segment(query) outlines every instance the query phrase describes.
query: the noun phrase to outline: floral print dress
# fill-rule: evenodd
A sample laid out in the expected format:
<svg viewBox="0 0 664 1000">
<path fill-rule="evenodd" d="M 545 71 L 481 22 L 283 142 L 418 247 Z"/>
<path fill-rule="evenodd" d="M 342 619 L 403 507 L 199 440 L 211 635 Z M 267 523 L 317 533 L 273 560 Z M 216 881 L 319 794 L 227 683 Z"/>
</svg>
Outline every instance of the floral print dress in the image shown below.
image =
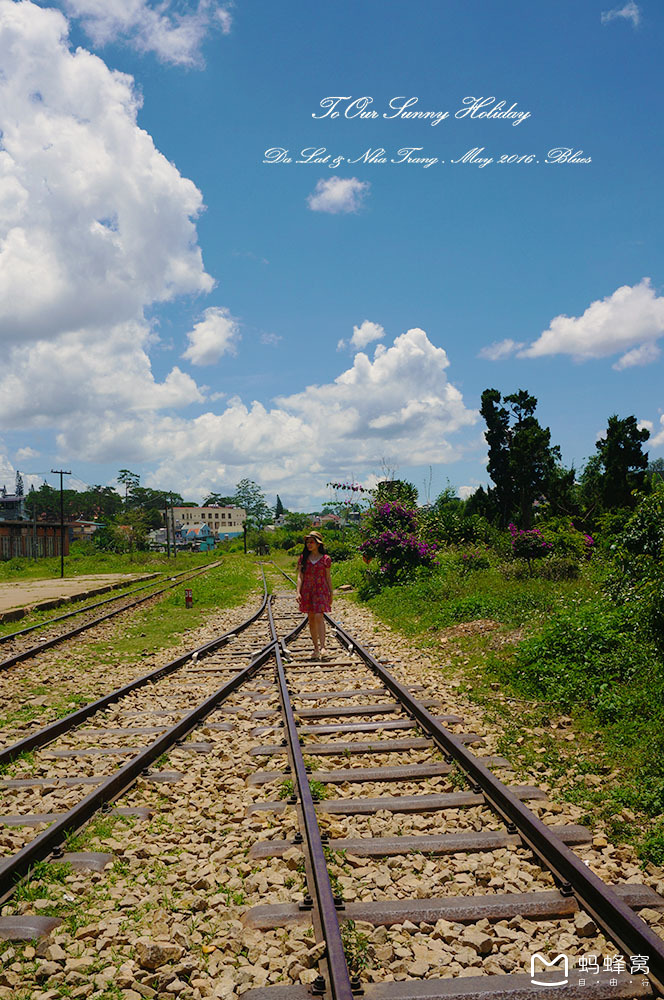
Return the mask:
<svg viewBox="0 0 664 1000">
<path fill-rule="evenodd" d="M 322 555 L 314 562 L 310 555 L 307 560 L 303 575 L 301 590 L 300 609 L 303 613 L 321 613 L 331 611 L 331 595 L 326 576 L 326 571 L 331 565 L 331 558 L 327 555 Z M 302 556 L 298 563 L 298 570 L 301 570 Z"/>
</svg>

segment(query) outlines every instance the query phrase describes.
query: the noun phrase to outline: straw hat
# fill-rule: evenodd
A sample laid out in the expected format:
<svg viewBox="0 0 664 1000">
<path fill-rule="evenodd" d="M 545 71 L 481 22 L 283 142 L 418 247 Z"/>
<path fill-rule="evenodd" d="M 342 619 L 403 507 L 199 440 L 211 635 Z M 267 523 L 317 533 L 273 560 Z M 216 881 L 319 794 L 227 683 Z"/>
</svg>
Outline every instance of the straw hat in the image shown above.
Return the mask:
<svg viewBox="0 0 664 1000">
<path fill-rule="evenodd" d="M 319 545 L 323 543 L 323 539 L 321 535 L 318 531 L 312 530 L 305 536 L 305 543 L 309 538 L 313 538 Z"/>
</svg>

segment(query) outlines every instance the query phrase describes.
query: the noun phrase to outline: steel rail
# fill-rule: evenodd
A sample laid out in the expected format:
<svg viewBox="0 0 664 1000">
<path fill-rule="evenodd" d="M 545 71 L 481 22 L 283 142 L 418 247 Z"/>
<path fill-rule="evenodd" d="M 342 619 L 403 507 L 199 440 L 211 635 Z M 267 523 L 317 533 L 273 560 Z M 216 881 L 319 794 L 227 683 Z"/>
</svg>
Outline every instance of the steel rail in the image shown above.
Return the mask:
<svg viewBox="0 0 664 1000">
<path fill-rule="evenodd" d="M 313 898 L 326 948 L 326 961 L 329 983 L 317 982 L 315 986 L 318 996 L 327 991 L 332 1000 L 353 1000 L 353 992 L 350 980 L 340 931 L 337 911 L 330 882 L 312 794 L 299 740 L 294 712 L 291 704 L 278 636 L 272 613 L 271 603 L 268 603 L 268 617 L 273 638 L 277 680 L 284 719 L 288 757 L 297 788 L 303 825 L 304 840 L 313 882 Z M 301 632 L 306 619 L 296 629 Z"/>
<path fill-rule="evenodd" d="M 137 599 L 129 604 L 111 611 L 58 636 L 53 637 L 14 655 L 0 662 L 0 671 L 8 669 L 17 663 L 37 655 L 60 643 L 76 636 L 86 630 L 163 593 L 180 585 L 185 581 L 179 580 L 153 593 Z M 206 568 L 195 573 L 189 578 L 192 579 L 208 571 Z"/>
<path fill-rule="evenodd" d="M 121 594 L 106 598 L 102 600 L 51 618 L 16 631 L 0 635 L 0 645 L 36 630 L 94 609 L 101 606 L 130 597 L 138 593 L 161 584 L 164 580 L 154 579 L 155 573 L 150 582 Z M 172 581 L 189 573 L 198 573 L 206 572 L 222 563 L 215 562 L 197 571 L 191 570 L 184 570 L 167 578 Z M 122 589 L 119 587 L 102 588 L 106 591 L 110 589 Z"/>
<path fill-rule="evenodd" d="M 33 865 L 49 856 L 63 841 L 67 833 L 81 827 L 103 806 L 123 793 L 151 763 L 189 733 L 204 718 L 231 694 L 248 681 L 272 654 L 276 644 L 272 639 L 248 664 L 221 687 L 129 761 L 121 767 L 12 857 L 0 863 L 0 903 L 14 890 L 17 881 L 26 876 Z"/>
<path fill-rule="evenodd" d="M 660 992 L 664 994 L 664 943 L 629 906 L 622 902 L 615 892 L 595 874 L 490 771 L 409 692 L 372 654 L 353 638 L 337 621 L 326 615 L 327 620 L 350 651 L 355 651 L 424 731 L 429 735 L 448 758 L 454 758 L 470 778 L 472 783 L 480 788 L 491 806 L 502 816 L 511 832 L 517 832 L 546 868 L 551 871 L 563 892 L 574 893 L 582 905 L 624 954 L 647 956 L 650 979 Z"/>
<path fill-rule="evenodd" d="M 164 665 L 88 704 L 0 751 L 0 765 L 9 763 L 25 752 L 43 747 L 79 724 L 92 715 L 119 700 L 127 694 L 176 670 L 194 656 L 202 656 L 227 643 L 231 637 L 239 634 L 256 621 L 264 612 L 268 599 L 267 587 L 264 585 L 263 601 L 257 611 L 245 621 L 218 637 L 193 650 L 187 651 Z"/>
</svg>

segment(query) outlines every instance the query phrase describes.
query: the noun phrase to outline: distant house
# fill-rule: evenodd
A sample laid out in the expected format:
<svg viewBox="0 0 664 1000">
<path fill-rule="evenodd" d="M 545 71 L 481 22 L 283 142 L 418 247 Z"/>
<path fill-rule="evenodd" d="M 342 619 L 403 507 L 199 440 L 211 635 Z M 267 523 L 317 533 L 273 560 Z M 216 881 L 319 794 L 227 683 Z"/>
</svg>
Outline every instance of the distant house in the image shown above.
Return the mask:
<svg viewBox="0 0 664 1000">
<path fill-rule="evenodd" d="M 26 499 L 24 495 L 19 495 L 4 493 L 0 492 L 0 520 L 22 520 L 27 519 L 26 506 Z"/>
<path fill-rule="evenodd" d="M 182 524 L 183 534 L 185 529 L 197 524 L 203 523 L 207 525 L 213 533 L 221 537 L 235 537 L 243 534 L 243 527 L 246 520 L 246 513 L 243 508 L 235 507 L 174 507 L 173 512 L 175 519 Z"/>
<path fill-rule="evenodd" d="M 70 539 L 71 541 L 86 540 L 91 539 L 97 529 L 101 526 L 99 522 L 82 520 L 67 523 Z"/>
<path fill-rule="evenodd" d="M 327 513 L 320 518 L 321 525 L 329 524 L 340 525 L 341 523 L 341 519 L 338 515 L 331 513 Z"/>
<path fill-rule="evenodd" d="M 181 530 L 181 536 L 186 545 L 190 545 L 199 551 L 209 551 L 215 547 L 215 535 L 207 523 L 202 522 L 197 524 L 193 524 L 189 526 L 183 526 Z"/>
</svg>

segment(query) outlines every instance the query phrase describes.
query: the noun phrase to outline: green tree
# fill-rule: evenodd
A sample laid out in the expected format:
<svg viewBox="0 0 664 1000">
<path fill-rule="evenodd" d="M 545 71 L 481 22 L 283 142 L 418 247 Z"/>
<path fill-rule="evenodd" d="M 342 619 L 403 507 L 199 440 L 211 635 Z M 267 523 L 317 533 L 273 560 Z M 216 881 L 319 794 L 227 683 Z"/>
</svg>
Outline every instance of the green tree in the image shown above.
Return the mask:
<svg viewBox="0 0 664 1000">
<path fill-rule="evenodd" d="M 597 441 L 596 446 L 602 471 L 601 486 L 601 498 L 604 509 L 635 506 L 637 502 L 632 491 L 643 490 L 648 462 L 648 454 L 643 452 L 642 444 L 651 436 L 646 428 L 639 429 L 635 415 L 620 420 L 614 413 L 609 419 L 605 438 Z"/>
<path fill-rule="evenodd" d="M 378 481 L 375 494 L 377 502 L 381 503 L 392 501 L 413 508 L 417 506 L 418 496 L 418 490 L 413 484 L 404 480 L 396 479 Z"/>
<path fill-rule="evenodd" d="M 276 502 L 274 510 L 275 512 L 275 517 L 278 518 L 284 514 L 284 509 L 283 504 L 279 495 L 277 494 L 276 498 Z"/>
<path fill-rule="evenodd" d="M 287 531 L 297 533 L 305 530 L 311 525 L 311 515 L 297 512 L 287 512 L 284 527 Z"/>
<path fill-rule="evenodd" d="M 501 395 L 496 389 L 486 389 L 481 396 L 481 413 L 487 424 L 486 438 L 489 449 L 488 472 L 494 484 L 493 494 L 497 504 L 500 522 L 505 526 L 516 513 L 523 528 L 530 528 L 533 502 L 546 491 L 560 457 L 559 447 L 550 444 L 550 430 L 541 426 L 534 414 L 538 400 L 523 389 L 504 397 L 505 406 L 501 406 Z"/>
<path fill-rule="evenodd" d="M 16 473 L 15 484 L 15 488 L 14 492 L 16 496 L 24 496 L 24 484 L 23 479 L 19 471 L 17 469 Z"/>
<path fill-rule="evenodd" d="M 269 521 L 272 512 L 268 505 L 261 489 L 254 481 L 244 478 L 237 484 L 233 504 L 244 509 L 247 516 L 247 521 L 261 528 Z"/>
<path fill-rule="evenodd" d="M 203 506 L 217 506 L 222 507 L 233 506 L 235 503 L 235 496 L 223 495 L 215 492 L 211 492 L 203 500 Z"/>
<path fill-rule="evenodd" d="M 139 485 L 140 477 L 138 474 L 134 473 L 127 469 L 120 469 L 116 480 L 125 487 L 125 502 L 127 503 L 129 495 Z"/>
</svg>

